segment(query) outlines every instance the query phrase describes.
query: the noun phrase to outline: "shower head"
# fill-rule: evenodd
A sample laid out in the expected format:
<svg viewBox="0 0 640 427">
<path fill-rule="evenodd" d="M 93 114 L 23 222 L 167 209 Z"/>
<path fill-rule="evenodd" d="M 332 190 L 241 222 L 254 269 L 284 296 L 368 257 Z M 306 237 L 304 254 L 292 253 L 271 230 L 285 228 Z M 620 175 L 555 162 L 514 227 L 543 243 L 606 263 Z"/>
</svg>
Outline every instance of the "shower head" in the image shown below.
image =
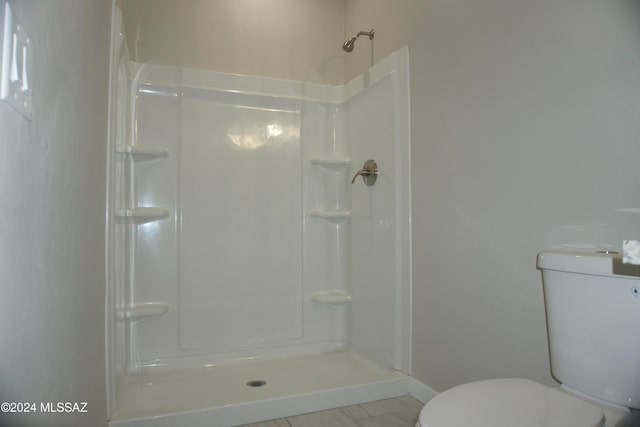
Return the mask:
<svg viewBox="0 0 640 427">
<path fill-rule="evenodd" d="M 354 47 L 355 42 L 357 38 L 357 36 L 353 36 L 353 37 L 346 41 L 344 43 L 342 47 L 346 52 L 352 52 Z"/>
<path fill-rule="evenodd" d="M 374 29 L 369 30 L 371 31 L 361 31 L 359 32 L 348 40 L 343 43 L 342 48 L 347 52 L 352 52 L 353 50 L 356 39 L 361 36 L 364 35 L 368 36 L 371 41 L 374 37 L 374 33 L 375 33 Z"/>
</svg>

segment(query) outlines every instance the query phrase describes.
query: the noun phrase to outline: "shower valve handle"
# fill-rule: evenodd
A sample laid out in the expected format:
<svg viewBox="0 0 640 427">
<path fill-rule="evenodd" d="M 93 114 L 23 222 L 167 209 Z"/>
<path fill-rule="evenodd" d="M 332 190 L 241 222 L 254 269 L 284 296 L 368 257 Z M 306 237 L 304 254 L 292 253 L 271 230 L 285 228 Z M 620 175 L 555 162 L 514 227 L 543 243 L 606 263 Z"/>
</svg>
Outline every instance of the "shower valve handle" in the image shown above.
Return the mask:
<svg viewBox="0 0 640 427">
<path fill-rule="evenodd" d="M 352 180 L 351 183 L 354 184 L 357 177 L 362 175 L 364 183 L 368 186 L 373 186 L 377 180 L 378 170 L 377 164 L 374 160 L 370 159 L 365 162 L 363 167 L 357 171 Z"/>
<path fill-rule="evenodd" d="M 363 178 L 371 175 L 373 173 L 368 170 L 365 169 L 361 169 L 357 171 L 353 178 L 351 182 L 353 184 L 358 176 L 363 176 Z"/>
</svg>

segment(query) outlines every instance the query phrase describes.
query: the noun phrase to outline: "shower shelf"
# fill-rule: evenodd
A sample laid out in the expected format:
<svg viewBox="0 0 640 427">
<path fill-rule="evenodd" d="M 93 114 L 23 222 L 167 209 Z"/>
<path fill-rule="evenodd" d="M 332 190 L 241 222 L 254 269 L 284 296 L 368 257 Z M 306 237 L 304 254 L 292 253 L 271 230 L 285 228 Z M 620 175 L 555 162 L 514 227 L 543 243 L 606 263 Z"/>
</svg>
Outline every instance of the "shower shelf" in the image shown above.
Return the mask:
<svg viewBox="0 0 640 427">
<path fill-rule="evenodd" d="M 327 169 L 336 170 L 341 170 L 346 167 L 350 165 L 350 158 L 327 158 L 314 157 L 310 158 L 311 165 L 316 165 Z"/>
<path fill-rule="evenodd" d="M 317 209 L 309 211 L 312 218 L 318 218 L 323 219 L 330 222 L 339 222 L 347 220 L 351 217 L 351 212 L 347 210 L 330 210 Z"/>
<path fill-rule="evenodd" d="M 131 155 L 132 159 L 137 162 L 139 162 L 161 158 L 168 157 L 170 152 L 165 148 L 157 147 L 146 147 L 132 146 L 128 146 L 118 150 L 118 153 Z"/>
<path fill-rule="evenodd" d="M 169 310 L 169 304 L 162 302 L 153 302 L 149 303 L 140 303 L 127 308 L 118 310 L 118 316 L 120 319 L 135 320 L 139 320 L 150 317 L 159 316 L 165 313 Z"/>
<path fill-rule="evenodd" d="M 340 306 L 350 302 L 352 298 L 350 294 L 343 291 L 330 291 L 324 292 L 316 293 L 311 296 L 311 301 L 321 304 L 327 304 L 336 306 Z"/>
<path fill-rule="evenodd" d="M 132 221 L 137 224 L 141 224 L 158 220 L 165 218 L 169 215 L 169 211 L 167 209 L 158 207 L 139 207 L 132 209 L 126 209 L 116 210 L 116 216 L 120 218 L 130 219 Z"/>
</svg>

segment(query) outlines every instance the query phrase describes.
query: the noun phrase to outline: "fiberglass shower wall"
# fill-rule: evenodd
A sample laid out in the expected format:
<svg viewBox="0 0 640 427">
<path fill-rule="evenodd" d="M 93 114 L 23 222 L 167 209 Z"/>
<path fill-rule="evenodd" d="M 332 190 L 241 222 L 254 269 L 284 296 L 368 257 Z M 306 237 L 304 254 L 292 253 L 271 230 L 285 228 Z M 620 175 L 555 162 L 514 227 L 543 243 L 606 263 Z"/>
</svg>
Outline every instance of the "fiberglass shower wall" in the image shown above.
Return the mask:
<svg viewBox="0 0 640 427">
<path fill-rule="evenodd" d="M 178 367 L 243 357 L 353 348 L 384 366 L 409 372 L 409 308 L 408 163 L 408 56 L 404 48 L 345 86 L 326 86 L 147 64 L 130 64 L 129 132 L 118 139 L 115 158 L 113 226 L 120 239 L 116 247 L 116 309 L 118 326 L 114 328 L 119 371 L 133 372 L 146 367 Z M 373 187 L 365 187 L 359 179 L 352 187 L 351 176 L 367 158 L 375 158 L 380 164 L 379 182 Z"/>
<path fill-rule="evenodd" d="M 348 163 L 342 133 L 335 129 L 341 106 L 333 101 L 302 101 L 302 84 L 151 65 L 137 66 L 132 91 L 132 143 L 120 148 L 120 161 L 129 181 L 127 203 L 116 210 L 121 226 L 129 229 L 127 255 L 129 274 L 126 306 L 119 311 L 127 325 L 127 354 L 129 371 L 139 367 L 199 363 L 271 353 L 328 350 L 346 347 L 346 309 L 341 302 L 328 307 L 310 297 L 326 290 L 343 296 L 348 294 L 347 187 Z M 302 142 L 302 122 L 307 122 L 315 135 Z M 324 168 L 313 165 L 334 157 L 339 152 L 339 160 Z M 316 212 L 344 212 L 335 221 Z"/>
</svg>

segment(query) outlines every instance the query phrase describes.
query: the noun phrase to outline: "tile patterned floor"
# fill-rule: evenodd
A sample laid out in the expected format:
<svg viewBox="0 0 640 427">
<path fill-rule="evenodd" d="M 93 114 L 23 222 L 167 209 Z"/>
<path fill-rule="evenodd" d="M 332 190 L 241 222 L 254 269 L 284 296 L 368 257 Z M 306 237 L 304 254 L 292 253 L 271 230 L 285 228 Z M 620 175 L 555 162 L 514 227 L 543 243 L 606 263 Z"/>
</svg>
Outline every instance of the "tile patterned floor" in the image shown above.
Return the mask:
<svg viewBox="0 0 640 427">
<path fill-rule="evenodd" d="M 417 421 L 419 413 L 424 404 L 409 396 L 388 399 L 340 408 L 280 419 L 244 425 L 238 427 L 414 427 Z"/>
</svg>

